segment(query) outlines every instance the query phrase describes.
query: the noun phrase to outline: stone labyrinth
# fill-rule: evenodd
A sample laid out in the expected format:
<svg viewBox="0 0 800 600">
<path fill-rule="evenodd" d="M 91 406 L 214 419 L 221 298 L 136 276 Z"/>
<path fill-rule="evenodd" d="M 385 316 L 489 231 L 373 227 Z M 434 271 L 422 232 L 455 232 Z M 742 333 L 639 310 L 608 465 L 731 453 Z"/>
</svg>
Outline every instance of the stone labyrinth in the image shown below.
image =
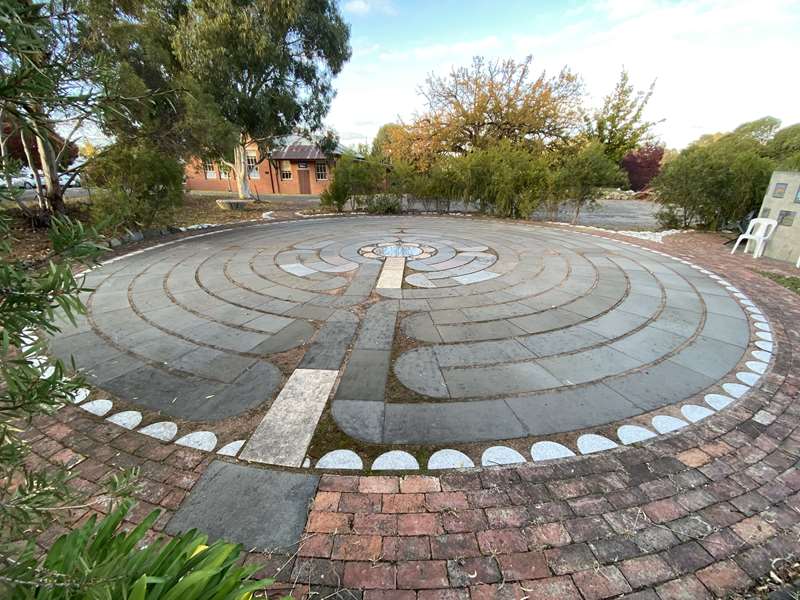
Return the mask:
<svg viewBox="0 0 800 600">
<path fill-rule="evenodd" d="M 650 438 L 704 418 L 746 392 L 768 368 L 773 345 L 769 325 L 754 303 L 716 275 L 680 260 L 630 244 L 556 228 L 455 218 L 357 217 L 274 223 L 200 235 L 115 259 L 88 274 L 87 318 L 49 342 L 52 351 L 64 359 L 71 355 L 98 390 L 82 406 L 95 414 L 157 438 L 265 464 L 343 468 L 369 467 L 363 449 L 372 445 L 381 451 L 371 468 L 417 468 L 414 451 L 424 448 L 428 468 L 519 462 L 588 453 Z M 335 448 L 316 432 L 322 421 L 337 430 Z"/>
</svg>

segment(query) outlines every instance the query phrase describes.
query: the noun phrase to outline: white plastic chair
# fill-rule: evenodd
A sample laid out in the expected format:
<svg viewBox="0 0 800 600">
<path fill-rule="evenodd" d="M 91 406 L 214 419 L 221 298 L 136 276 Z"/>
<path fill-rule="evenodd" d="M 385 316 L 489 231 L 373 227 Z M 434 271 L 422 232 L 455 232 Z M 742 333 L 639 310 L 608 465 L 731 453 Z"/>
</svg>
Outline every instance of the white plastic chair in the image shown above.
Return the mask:
<svg viewBox="0 0 800 600">
<path fill-rule="evenodd" d="M 752 240 L 756 243 L 753 252 L 753 258 L 759 258 L 763 253 L 766 243 L 773 233 L 778 224 L 775 219 L 763 218 L 754 218 L 749 223 L 746 231 L 737 240 L 731 253 L 734 254 L 740 243 L 744 240 Z"/>
</svg>

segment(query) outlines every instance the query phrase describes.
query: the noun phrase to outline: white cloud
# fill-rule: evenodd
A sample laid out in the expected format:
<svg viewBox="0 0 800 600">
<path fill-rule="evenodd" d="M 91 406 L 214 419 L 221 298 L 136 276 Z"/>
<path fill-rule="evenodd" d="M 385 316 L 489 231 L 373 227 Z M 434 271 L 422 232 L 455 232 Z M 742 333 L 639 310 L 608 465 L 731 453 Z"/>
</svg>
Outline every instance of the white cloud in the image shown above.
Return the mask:
<svg viewBox="0 0 800 600">
<path fill-rule="evenodd" d="M 390 15 L 398 14 L 390 0 L 349 0 L 342 6 L 345 12 L 357 15 L 365 15 L 371 13 L 380 13 Z"/>
<path fill-rule="evenodd" d="M 657 82 L 647 115 L 652 120 L 666 119 L 658 128 L 659 135 L 670 146 L 681 147 L 707 132 L 730 130 L 742 122 L 770 114 L 783 120 L 785 124 L 800 122 L 800 79 L 785 68 L 800 52 L 800 10 L 789 0 L 700 0 L 629 2 L 625 0 L 599 0 L 586 6 L 586 10 L 576 10 L 569 25 L 543 35 L 513 35 L 500 30 L 451 43 L 418 44 L 386 47 L 364 40 L 336 83 L 339 92 L 327 121 L 334 127 L 371 138 L 382 123 L 409 117 L 423 106 L 416 90 L 429 72 L 446 73 L 451 67 L 469 64 L 473 55 L 520 58 L 533 53 L 535 68 L 555 72 L 565 65 L 582 76 L 588 92 L 588 102 L 596 106 L 611 89 L 624 65 L 637 88 L 644 89 L 656 78 Z"/>
</svg>

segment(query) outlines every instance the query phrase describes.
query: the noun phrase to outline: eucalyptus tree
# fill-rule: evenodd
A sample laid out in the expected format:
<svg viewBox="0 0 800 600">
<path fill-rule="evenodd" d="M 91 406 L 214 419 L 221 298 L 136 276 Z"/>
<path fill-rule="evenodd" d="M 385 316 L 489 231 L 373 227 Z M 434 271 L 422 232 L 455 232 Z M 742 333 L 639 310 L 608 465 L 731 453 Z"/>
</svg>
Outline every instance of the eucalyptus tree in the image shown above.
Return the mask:
<svg viewBox="0 0 800 600">
<path fill-rule="evenodd" d="M 192 0 L 179 20 L 174 37 L 174 51 L 182 70 L 189 75 L 196 86 L 198 102 L 194 119 L 201 121 L 207 118 L 219 126 L 219 135 L 206 141 L 202 155 L 222 161 L 234 174 L 240 198 L 249 197 L 247 147 L 250 143 L 258 145 L 262 161 L 276 139 L 300 129 L 314 131 L 320 128 L 334 93 L 332 81 L 350 57 L 349 27 L 344 21 L 334 0 Z"/>
<path fill-rule="evenodd" d="M 613 91 L 605 97 L 602 107 L 591 114 L 585 116 L 586 129 L 589 137 L 595 138 L 603 145 L 606 155 L 618 165 L 624 156 L 646 142 L 652 142 L 652 130 L 656 122 L 646 120 L 644 113 L 654 90 L 655 82 L 645 91 L 637 91 L 631 83 L 627 71 L 623 69 Z"/>
<path fill-rule="evenodd" d="M 0 4 L 0 20 L 3 24 L 0 40 L 0 75 L 6 83 L 0 90 L 0 102 L 7 122 L 13 122 L 20 130 L 23 141 L 31 139 L 31 149 L 37 157 L 29 166 L 41 169 L 44 188 L 44 206 L 50 213 L 61 214 L 65 211 L 63 196 L 64 186 L 59 178 L 59 171 L 84 126 L 101 118 L 103 113 L 113 110 L 125 116 L 125 108 L 106 86 L 112 72 L 85 49 L 83 30 L 85 19 L 81 0 L 52 0 L 46 3 L 4 0 Z"/>
</svg>

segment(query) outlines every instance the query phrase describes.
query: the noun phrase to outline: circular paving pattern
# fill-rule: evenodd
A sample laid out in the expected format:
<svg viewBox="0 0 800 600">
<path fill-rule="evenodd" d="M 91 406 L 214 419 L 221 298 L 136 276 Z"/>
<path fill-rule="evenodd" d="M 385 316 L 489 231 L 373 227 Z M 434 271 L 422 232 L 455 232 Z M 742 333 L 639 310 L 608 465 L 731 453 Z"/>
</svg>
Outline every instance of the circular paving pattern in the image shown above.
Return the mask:
<svg viewBox="0 0 800 600">
<path fill-rule="evenodd" d="M 203 235 L 120 258 L 88 274 L 87 318 L 51 341 L 51 351 L 63 358 L 73 355 L 92 383 L 125 401 L 129 410 L 114 413 L 108 399 L 92 399 L 82 406 L 121 425 L 160 439 L 254 461 L 307 467 L 306 453 L 322 413 L 328 411 L 339 430 L 359 444 L 431 446 L 428 467 L 472 465 L 468 455 L 450 446 L 482 444 L 479 459 L 485 464 L 500 464 L 584 454 L 645 440 L 704 418 L 746 392 L 769 367 L 773 342 L 769 325 L 751 300 L 710 272 L 660 253 L 592 235 L 529 225 L 452 218 L 360 217 L 262 225 Z M 359 454 L 344 446 L 321 458 L 319 468 L 363 468 Z M 397 447 L 375 459 L 372 469 L 416 468 L 416 457 Z M 250 428 L 244 439 L 226 439 L 213 431 L 246 414 Z M 498 441 L 526 439 L 525 452 Z"/>
</svg>

